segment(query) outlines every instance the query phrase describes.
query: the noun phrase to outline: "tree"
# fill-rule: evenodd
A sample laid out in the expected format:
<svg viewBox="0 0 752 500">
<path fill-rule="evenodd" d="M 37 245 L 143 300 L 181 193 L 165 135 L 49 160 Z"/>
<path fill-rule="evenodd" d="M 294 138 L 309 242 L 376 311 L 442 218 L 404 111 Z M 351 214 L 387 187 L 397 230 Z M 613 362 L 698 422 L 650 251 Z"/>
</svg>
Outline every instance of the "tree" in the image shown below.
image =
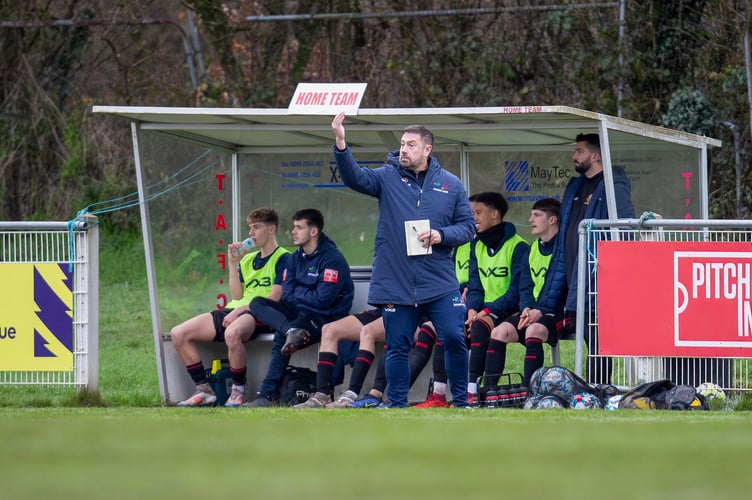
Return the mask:
<svg viewBox="0 0 752 500">
<path fill-rule="evenodd" d="M 628 0 L 623 52 L 626 65 L 619 64 L 619 9 L 569 0 L 540 2 L 493 2 L 489 0 L 419 0 L 408 5 L 396 0 L 192 0 L 140 0 L 111 4 L 89 0 L 35 0 L 0 5 L 1 21 L 72 19 L 79 25 L 50 27 L 0 28 L 0 216 L 6 219 L 68 217 L 89 203 L 115 197 L 134 190 L 134 174 L 130 162 L 130 139 L 121 124 L 104 117 L 90 118 L 90 104 L 286 107 L 299 81 L 324 82 L 366 81 L 369 85 L 363 107 L 476 106 L 560 104 L 616 115 L 618 83 L 625 82 L 623 116 L 637 121 L 678 126 L 679 98 L 698 91 L 715 114 L 717 126 L 701 129 L 725 143 L 711 153 L 711 212 L 718 217 L 736 217 L 752 193 L 752 170 L 749 154 L 750 130 L 749 65 L 744 62 L 744 35 L 749 29 L 750 7 L 738 0 Z M 188 81 L 185 55 L 177 28 L 189 8 L 196 11 L 203 54 L 209 65 L 197 89 Z M 247 22 L 247 16 L 304 15 L 301 21 Z M 738 164 L 739 195 L 730 197 L 728 166 Z M 353 14 L 313 20 L 311 14 Z M 142 24 L 163 19 L 163 24 Z"/>
</svg>

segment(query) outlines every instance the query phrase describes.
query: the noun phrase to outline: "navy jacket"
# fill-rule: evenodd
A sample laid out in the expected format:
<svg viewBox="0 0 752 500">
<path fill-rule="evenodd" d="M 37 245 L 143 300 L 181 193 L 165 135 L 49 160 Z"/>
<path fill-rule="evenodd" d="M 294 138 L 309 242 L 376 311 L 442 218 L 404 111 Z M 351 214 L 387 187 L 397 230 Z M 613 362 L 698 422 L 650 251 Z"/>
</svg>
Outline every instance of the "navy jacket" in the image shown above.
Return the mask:
<svg viewBox="0 0 752 500">
<path fill-rule="evenodd" d="M 571 179 L 566 188 L 561 202 L 560 225 L 556 245 L 549 270 L 553 269 L 551 280 L 547 278 L 538 300 L 538 307 L 545 312 L 561 311 L 564 307 L 569 311 L 576 312 L 577 282 L 577 272 L 573 273 L 572 280 L 568 287 L 566 282 L 565 237 L 570 222 L 572 202 L 583 180 L 583 175 Z M 618 218 L 634 218 L 634 209 L 631 199 L 631 185 L 624 169 L 619 167 L 614 167 L 613 172 L 615 199 Z M 592 195 L 583 220 L 588 219 L 609 219 L 604 184 L 602 180 L 596 187 Z"/>
<path fill-rule="evenodd" d="M 354 296 L 354 287 L 348 263 L 333 241 L 321 232 L 316 250 L 310 254 L 305 254 L 301 248 L 290 255 L 283 284 L 283 301 L 300 310 L 309 312 L 336 320 L 349 314 Z"/>
<path fill-rule="evenodd" d="M 379 198 L 379 216 L 375 238 L 375 252 L 369 294 L 369 303 L 373 305 L 395 304 L 400 305 L 415 305 L 429 302 L 457 291 L 458 285 L 451 249 L 472 240 L 475 230 L 474 220 L 464 187 L 457 177 L 442 168 L 434 157 L 430 157 L 428 169 L 422 188 L 413 173 L 399 165 L 399 150 L 389 153 L 386 164 L 375 169 L 359 167 L 348 148 L 341 152 L 334 146 L 334 155 L 340 175 L 345 185 L 361 193 Z M 404 221 L 428 219 L 432 229 L 437 229 L 442 234 L 442 243 L 433 246 L 431 255 L 407 256 Z"/>
</svg>

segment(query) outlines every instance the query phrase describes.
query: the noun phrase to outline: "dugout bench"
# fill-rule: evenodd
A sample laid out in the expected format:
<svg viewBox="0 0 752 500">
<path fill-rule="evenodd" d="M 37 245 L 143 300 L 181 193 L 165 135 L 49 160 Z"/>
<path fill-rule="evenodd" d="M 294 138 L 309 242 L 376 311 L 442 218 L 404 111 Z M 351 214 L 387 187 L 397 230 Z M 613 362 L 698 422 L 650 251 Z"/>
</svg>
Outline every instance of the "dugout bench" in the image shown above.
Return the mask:
<svg viewBox="0 0 752 500">
<path fill-rule="evenodd" d="M 167 392 L 167 404 L 174 404 L 189 397 L 194 392 L 194 385 L 187 373 L 184 365 L 173 346 L 169 333 L 160 336 L 165 359 Z M 261 334 L 246 344 L 247 352 L 247 382 L 246 393 L 247 397 L 253 397 L 265 376 L 271 353 L 273 334 Z M 367 301 L 371 272 L 371 267 L 355 267 L 351 269 L 355 290 L 351 313 L 360 312 L 370 308 Z M 211 367 L 212 360 L 228 358 L 225 343 L 207 342 L 196 344 L 205 367 Z M 318 343 L 293 353 L 289 365 L 309 368 L 315 371 L 318 357 Z M 424 401 L 432 374 L 432 360 L 428 364 L 411 389 L 408 398 L 411 403 Z M 377 348 L 376 357 L 363 386 L 361 396 L 370 390 L 383 350 L 380 344 Z M 349 383 L 351 367 L 345 366 L 344 383 L 335 388 L 335 396 L 344 391 Z"/>
<path fill-rule="evenodd" d="M 168 404 L 174 404 L 189 397 L 194 390 L 194 385 L 186 371 L 185 366 L 172 345 L 169 333 L 162 335 L 161 341 L 165 358 Z M 246 394 L 249 398 L 253 396 L 264 378 L 270 357 L 273 334 L 267 333 L 258 336 L 246 344 L 247 352 L 247 381 Z M 355 290 L 351 313 L 356 313 L 370 308 L 367 301 L 371 272 L 370 267 L 355 267 L 351 269 Z M 408 398 L 410 403 L 422 402 L 426 398 L 433 373 L 432 366 L 433 352 L 432 357 L 411 389 Z M 213 360 L 228 358 L 225 343 L 206 342 L 196 344 L 205 367 L 210 368 Z M 289 365 L 309 368 L 315 371 L 318 357 L 318 343 L 293 353 Z M 382 344 L 377 346 L 376 357 L 362 388 L 361 395 L 366 394 L 372 386 L 378 363 L 383 355 Z M 335 387 L 335 396 L 344 391 L 349 383 L 351 368 L 348 364 L 345 368 L 343 384 Z M 560 365 L 559 344 L 551 348 L 551 365 Z M 559 340 L 575 340 L 573 334 Z M 452 396 L 447 385 L 448 397 Z"/>
</svg>

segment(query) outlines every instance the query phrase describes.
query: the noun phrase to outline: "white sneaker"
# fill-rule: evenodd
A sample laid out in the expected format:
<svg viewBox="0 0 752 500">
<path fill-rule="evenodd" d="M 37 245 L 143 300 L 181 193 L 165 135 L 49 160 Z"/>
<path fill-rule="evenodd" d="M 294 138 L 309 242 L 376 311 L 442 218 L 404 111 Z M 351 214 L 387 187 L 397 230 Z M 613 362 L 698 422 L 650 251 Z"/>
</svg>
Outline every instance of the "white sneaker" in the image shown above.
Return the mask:
<svg viewBox="0 0 752 500">
<path fill-rule="evenodd" d="M 242 405 L 246 402 L 244 391 L 239 390 L 233 385 L 232 389 L 231 394 L 223 406 L 227 407 L 238 407 Z"/>
<path fill-rule="evenodd" d="M 316 392 L 313 396 L 309 397 L 307 401 L 293 406 L 293 408 L 301 409 L 306 408 L 322 408 L 327 404 L 332 402 L 331 397 L 327 394 L 320 392 Z"/>
<path fill-rule="evenodd" d="M 336 401 L 326 404 L 325 408 L 329 409 L 336 408 L 346 408 L 349 403 L 353 403 L 357 398 L 359 396 L 350 390 L 347 390 L 338 397 Z"/>
<path fill-rule="evenodd" d="M 176 406 L 185 407 L 212 406 L 216 403 L 216 394 L 208 384 L 201 384 L 195 387 L 196 389 L 192 396 L 185 400 L 178 402 Z"/>
</svg>

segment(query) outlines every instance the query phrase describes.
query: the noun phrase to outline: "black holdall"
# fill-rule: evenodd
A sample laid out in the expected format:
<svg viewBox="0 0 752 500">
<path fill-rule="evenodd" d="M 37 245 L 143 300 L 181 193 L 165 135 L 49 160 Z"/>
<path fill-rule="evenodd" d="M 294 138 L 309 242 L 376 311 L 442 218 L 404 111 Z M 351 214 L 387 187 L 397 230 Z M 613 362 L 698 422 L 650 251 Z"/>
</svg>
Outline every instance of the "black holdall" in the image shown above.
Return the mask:
<svg viewBox="0 0 752 500">
<path fill-rule="evenodd" d="M 206 372 L 208 382 L 214 391 L 217 397 L 216 406 L 223 406 L 229 397 L 231 392 L 232 378 L 228 359 L 216 359 L 212 361 L 212 368 Z"/>
<path fill-rule="evenodd" d="M 316 391 L 316 372 L 307 368 L 292 366 L 288 366 L 281 380 L 279 390 L 279 404 L 292 406 L 307 401 Z"/>
</svg>

